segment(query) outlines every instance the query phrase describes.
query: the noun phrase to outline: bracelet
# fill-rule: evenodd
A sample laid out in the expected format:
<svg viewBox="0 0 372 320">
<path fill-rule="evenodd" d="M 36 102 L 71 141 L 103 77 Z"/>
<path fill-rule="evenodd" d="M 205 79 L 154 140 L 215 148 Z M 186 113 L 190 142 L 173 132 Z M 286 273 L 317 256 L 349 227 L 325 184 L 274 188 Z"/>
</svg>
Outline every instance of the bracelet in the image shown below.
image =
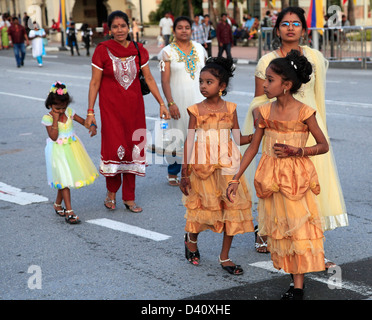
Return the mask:
<svg viewBox="0 0 372 320">
<path fill-rule="evenodd" d="M 91 111 L 94 113 L 94 109 L 89 109 L 87 110 L 88 112 Z"/>
<path fill-rule="evenodd" d="M 238 180 L 230 180 L 228 183 L 228 185 L 233 184 L 240 184 L 240 181 Z"/>
<path fill-rule="evenodd" d="M 50 128 L 58 130 L 58 127 L 53 127 L 53 126 Z"/>
<path fill-rule="evenodd" d="M 171 105 L 175 105 L 175 102 L 173 101 L 169 102 L 168 103 L 168 107 L 173 106 Z"/>
<path fill-rule="evenodd" d="M 90 125 L 90 127 L 95 126 L 97 129 L 97 125 L 93 123 Z"/>
<path fill-rule="evenodd" d="M 88 113 L 87 116 L 95 116 L 95 114 L 93 113 Z"/>
<path fill-rule="evenodd" d="M 159 104 L 161 105 L 159 106 L 165 106 L 164 102 Z"/>
</svg>

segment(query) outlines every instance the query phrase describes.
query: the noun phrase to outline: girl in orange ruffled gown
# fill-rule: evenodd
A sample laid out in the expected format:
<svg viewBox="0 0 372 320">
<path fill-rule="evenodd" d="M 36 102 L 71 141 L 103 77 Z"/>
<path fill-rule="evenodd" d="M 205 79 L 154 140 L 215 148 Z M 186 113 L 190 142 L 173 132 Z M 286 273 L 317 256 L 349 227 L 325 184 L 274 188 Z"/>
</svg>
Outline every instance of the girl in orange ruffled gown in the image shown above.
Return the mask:
<svg viewBox="0 0 372 320">
<path fill-rule="evenodd" d="M 234 235 L 254 231 L 251 207 L 251 199 L 244 176 L 240 179 L 234 203 L 229 202 L 225 192 L 229 182 L 239 168 L 241 156 L 238 148 L 231 139 L 231 131 L 235 141 L 238 145 L 249 144 L 253 135 L 245 136 L 241 135 L 237 119 L 236 104 L 231 102 L 224 101 L 221 96 L 226 94 L 226 89 L 234 70 L 232 61 L 224 58 L 210 58 L 200 73 L 200 90 L 205 100 L 188 108 L 190 117 L 188 134 L 184 147 L 184 159 L 180 187 L 184 195 L 183 200 L 186 208 L 185 245 L 185 252 L 186 258 L 192 265 L 198 265 L 200 261 L 200 254 L 197 247 L 197 238 L 199 233 L 207 229 L 220 233 L 224 232 L 222 248 L 218 259 L 223 269 L 234 275 L 242 275 L 244 270 L 229 259 L 229 252 Z"/>
<path fill-rule="evenodd" d="M 266 79 L 264 83 L 265 94 L 271 99 L 276 96 L 277 100 L 259 107 L 259 115 L 255 133 L 251 143 L 244 155 L 241 163 L 241 167 L 233 179 L 239 179 L 256 154 L 263 136 L 262 156 L 256 171 L 254 183 L 259 202 L 258 207 L 259 235 L 268 237 L 268 247 L 274 267 L 291 274 L 295 284 L 283 295 L 281 299 L 303 299 L 303 289 L 304 273 L 321 271 L 325 269 L 323 241 L 324 222 L 320 214 L 317 196 L 320 192 L 318 177 L 313 163 L 309 157 L 328 152 L 329 148 L 327 141 L 317 122 L 315 115 L 315 110 L 292 97 L 302 85 L 310 80 L 312 67 L 306 57 L 300 55 L 300 51 L 292 50 L 287 57 L 274 59 L 266 70 Z M 227 190 L 227 195 L 233 202 L 238 184 L 231 184 Z M 305 147 L 310 133 L 315 137 L 316 145 Z"/>
</svg>

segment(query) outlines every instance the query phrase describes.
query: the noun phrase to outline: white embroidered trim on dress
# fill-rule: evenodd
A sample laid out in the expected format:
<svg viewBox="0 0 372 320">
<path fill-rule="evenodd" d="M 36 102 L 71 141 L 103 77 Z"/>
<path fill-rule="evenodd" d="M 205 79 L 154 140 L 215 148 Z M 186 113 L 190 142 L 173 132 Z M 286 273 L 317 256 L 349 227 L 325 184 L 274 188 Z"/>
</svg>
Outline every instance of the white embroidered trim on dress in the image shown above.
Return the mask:
<svg viewBox="0 0 372 320">
<path fill-rule="evenodd" d="M 110 52 L 108 48 L 107 47 L 107 51 L 109 56 L 112 61 L 113 70 L 115 78 L 122 87 L 126 90 L 128 89 L 133 82 L 137 75 L 137 67 L 135 61 L 136 56 L 131 56 L 126 58 L 124 61 L 120 58 L 116 57 Z"/>
</svg>

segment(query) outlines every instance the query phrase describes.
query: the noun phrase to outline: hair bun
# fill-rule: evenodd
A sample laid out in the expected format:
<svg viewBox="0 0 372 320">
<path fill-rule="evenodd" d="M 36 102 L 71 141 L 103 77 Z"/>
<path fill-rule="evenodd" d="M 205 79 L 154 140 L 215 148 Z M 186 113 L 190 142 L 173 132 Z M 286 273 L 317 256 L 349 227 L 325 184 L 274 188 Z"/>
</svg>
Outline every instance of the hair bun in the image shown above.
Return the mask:
<svg viewBox="0 0 372 320">
<path fill-rule="evenodd" d="M 311 63 L 309 62 L 305 56 L 301 55 L 300 51 L 296 50 L 291 50 L 286 57 L 286 58 L 291 65 L 295 70 L 297 76 L 302 83 L 306 83 L 310 81 L 310 75 L 312 74 L 313 70 Z"/>
<path fill-rule="evenodd" d="M 220 66 L 228 72 L 229 76 L 229 77 L 233 77 L 233 74 L 235 70 L 235 66 L 232 59 L 228 59 L 223 57 L 209 57 L 206 62 L 206 66 L 209 64 L 216 64 Z"/>
</svg>

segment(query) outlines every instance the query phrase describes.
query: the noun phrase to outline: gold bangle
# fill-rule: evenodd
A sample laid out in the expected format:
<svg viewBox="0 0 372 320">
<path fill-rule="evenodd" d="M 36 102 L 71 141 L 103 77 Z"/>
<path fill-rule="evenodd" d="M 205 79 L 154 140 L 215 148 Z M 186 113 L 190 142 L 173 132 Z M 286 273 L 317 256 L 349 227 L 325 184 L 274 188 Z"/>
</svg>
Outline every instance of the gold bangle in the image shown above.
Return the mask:
<svg viewBox="0 0 372 320">
<path fill-rule="evenodd" d="M 160 106 L 165 106 L 165 104 L 164 103 L 160 103 Z"/>
<path fill-rule="evenodd" d="M 95 114 L 93 113 L 88 113 L 87 116 L 95 116 Z"/>
<path fill-rule="evenodd" d="M 168 107 L 173 106 L 171 105 L 175 105 L 175 103 L 176 102 L 172 101 L 168 103 Z"/>
<path fill-rule="evenodd" d="M 58 130 L 58 127 L 53 127 L 53 126 L 50 128 Z"/>
</svg>

